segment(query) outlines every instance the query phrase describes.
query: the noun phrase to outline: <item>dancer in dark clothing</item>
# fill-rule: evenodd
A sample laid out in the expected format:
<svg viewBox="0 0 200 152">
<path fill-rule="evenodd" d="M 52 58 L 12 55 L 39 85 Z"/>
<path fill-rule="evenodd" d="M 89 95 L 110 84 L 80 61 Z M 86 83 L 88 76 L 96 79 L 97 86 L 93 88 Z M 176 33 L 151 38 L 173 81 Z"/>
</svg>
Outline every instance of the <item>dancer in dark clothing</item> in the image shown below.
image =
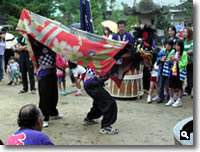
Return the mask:
<svg viewBox="0 0 200 152">
<path fill-rule="evenodd" d="M 97 119 L 103 116 L 103 120 L 102 118 L 100 133 L 103 134 L 116 134 L 120 131 L 110 126 L 117 120 L 117 105 L 113 97 L 111 97 L 109 93 L 103 88 L 104 84 L 104 81 L 108 79 L 110 77 L 106 77 L 102 78 L 97 75 L 92 69 L 88 68 L 87 67 L 86 77 L 85 75 L 84 83 L 84 87 L 89 96 L 93 99 L 93 105 L 89 112 L 84 120 L 84 124 L 87 125 L 95 124 L 98 122 L 94 120 Z"/>
<path fill-rule="evenodd" d="M 63 117 L 62 114 L 59 114 L 57 109 L 58 97 L 57 74 L 56 76 L 56 54 L 48 48 L 42 44 L 35 40 L 31 37 L 28 38 L 30 39 L 36 60 L 37 64 L 39 68 L 37 77 L 38 77 L 39 98 L 39 107 L 41 110 L 44 116 L 43 128 L 44 127 L 48 127 L 48 122 L 51 115 L 51 119 L 60 119 Z"/>
</svg>

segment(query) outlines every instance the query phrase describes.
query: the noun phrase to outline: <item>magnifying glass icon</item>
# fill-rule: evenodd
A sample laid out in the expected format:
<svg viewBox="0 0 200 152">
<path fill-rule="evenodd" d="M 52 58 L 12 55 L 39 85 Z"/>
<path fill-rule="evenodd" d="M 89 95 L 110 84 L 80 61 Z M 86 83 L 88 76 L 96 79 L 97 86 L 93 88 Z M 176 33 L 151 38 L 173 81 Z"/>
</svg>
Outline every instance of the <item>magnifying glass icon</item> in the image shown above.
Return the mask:
<svg viewBox="0 0 200 152">
<path fill-rule="evenodd" d="M 189 138 L 186 131 L 182 131 L 181 134 L 181 136 L 187 138 L 185 139 L 189 139 Z"/>
</svg>

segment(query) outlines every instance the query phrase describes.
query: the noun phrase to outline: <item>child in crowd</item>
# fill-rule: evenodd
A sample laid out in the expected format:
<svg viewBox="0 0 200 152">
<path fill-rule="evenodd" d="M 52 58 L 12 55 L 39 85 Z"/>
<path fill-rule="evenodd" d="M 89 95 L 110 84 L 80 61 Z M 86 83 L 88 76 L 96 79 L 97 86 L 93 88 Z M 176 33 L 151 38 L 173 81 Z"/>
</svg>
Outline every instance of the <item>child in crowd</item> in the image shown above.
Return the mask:
<svg viewBox="0 0 200 152">
<path fill-rule="evenodd" d="M 172 66 L 170 76 L 169 83 L 170 99 L 166 105 L 167 106 L 173 105 L 171 106 L 176 107 L 182 106 L 182 99 L 181 101 L 183 94 L 183 83 L 186 77 L 186 73 L 187 59 L 187 54 L 184 50 L 184 44 L 183 40 L 177 40 L 176 43 L 175 47 L 176 49 L 175 55 L 171 55 L 170 57 L 170 61 L 172 64 Z M 174 89 L 175 89 L 178 88 L 179 90 L 178 94 L 178 98 L 175 103 L 174 94 Z"/>
<path fill-rule="evenodd" d="M 10 75 L 11 74 L 12 81 L 12 85 L 18 84 L 17 85 L 19 84 L 19 80 L 18 79 L 20 76 L 19 68 L 19 64 L 16 62 L 14 57 L 12 55 L 9 60 L 9 62 L 7 66 L 7 71 Z M 16 78 L 16 84 L 14 81 Z"/>
<path fill-rule="evenodd" d="M 158 67 L 157 62 L 155 62 L 153 66 L 153 68 L 151 72 L 150 80 L 150 84 L 149 93 L 147 100 L 147 103 L 151 103 L 153 99 L 154 102 L 158 97 L 158 92 L 159 94 L 158 90 L 159 92 L 158 81 L 158 71 L 159 65 Z M 156 87 L 157 92 L 157 96 L 152 99 L 152 95 L 154 87 Z"/>
<path fill-rule="evenodd" d="M 157 62 L 159 65 L 159 96 L 157 100 L 157 103 L 161 103 L 163 102 L 165 97 L 164 94 L 164 88 L 166 88 L 166 94 L 167 92 L 166 98 L 169 99 L 169 92 L 168 88 L 169 84 L 170 68 L 169 69 L 170 65 L 170 62 L 169 62 L 171 54 L 174 54 L 175 50 L 173 48 L 173 41 L 169 39 L 165 41 L 165 48 L 162 49 L 158 54 L 159 57 L 157 58 Z"/>
<path fill-rule="evenodd" d="M 57 77 L 59 92 L 60 95 L 64 95 L 65 96 L 67 94 L 66 89 L 66 82 L 65 80 L 66 74 L 65 70 L 67 66 L 67 62 L 65 58 L 63 57 L 65 56 L 61 56 L 57 55 L 56 59 Z M 63 88 L 62 90 L 62 86 L 63 84 Z"/>
<path fill-rule="evenodd" d="M 85 74 L 86 73 L 86 69 L 85 68 L 81 66 L 76 64 L 69 61 L 68 60 L 69 66 L 70 70 L 71 69 L 76 82 L 77 92 L 73 95 L 78 96 L 82 95 L 81 86 L 80 84 L 81 80 L 84 80 Z"/>
<path fill-rule="evenodd" d="M 14 53 L 14 57 L 16 62 L 19 64 L 20 64 L 20 52 L 16 50 Z M 21 70 L 21 69 L 20 68 L 20 70 Z"/>
<path fill-rule="evenodd" d="M 19 77 L 20 81 L 19 79 L 19 83 L 22 83 L 22 71 L 20 70 L 22 70 L 20 62 L 20 52 L 16 50 L 15 49 L 14 56 L 15 60 L 19 65 L 19 71 L 20 69 L 19 74 L 20 74 Z"/>
</svg>

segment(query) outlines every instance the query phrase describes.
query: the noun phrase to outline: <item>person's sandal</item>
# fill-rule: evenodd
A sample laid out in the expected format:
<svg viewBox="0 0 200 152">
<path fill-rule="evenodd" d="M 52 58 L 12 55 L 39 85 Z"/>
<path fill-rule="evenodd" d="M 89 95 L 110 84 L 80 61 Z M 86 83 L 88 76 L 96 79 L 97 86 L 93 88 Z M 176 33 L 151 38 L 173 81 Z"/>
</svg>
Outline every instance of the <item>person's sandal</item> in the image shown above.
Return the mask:
<svg viewBox="0 0 200 152">
<path fill-rule="evenodd" d="M 11 81 L 6 85 L 12 85 L 12 81 Z"/>
<path fill-rule="evenodd" d="M 78 92 L 73 95 L 77 96 L 81 96 L 82 94 Z"/>
<path fill-rule="evenodd" d="M 26 93 L 28 92 L 25 90 L 21 90 L 20 89 L 19 94 Z"/>
<path fill-rule="evenodd" d="M 34 90 L 31 91 L 32 94 L 36 94 L 36 91 Z"/>
</svg>

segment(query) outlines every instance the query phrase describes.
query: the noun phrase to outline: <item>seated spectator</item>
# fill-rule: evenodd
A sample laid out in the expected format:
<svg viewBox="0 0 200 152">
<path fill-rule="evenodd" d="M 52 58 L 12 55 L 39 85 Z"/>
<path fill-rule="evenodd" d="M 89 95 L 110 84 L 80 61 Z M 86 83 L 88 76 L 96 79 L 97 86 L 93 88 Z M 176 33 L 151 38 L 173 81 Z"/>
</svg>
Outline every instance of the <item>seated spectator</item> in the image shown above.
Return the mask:
<svg viewBox="0 0 200 152">
<path fill-rule="evenodd" d="M 20 129 L 9 137 L 7 141 L 6 145 L 53 145 L 53 144 L 48 137 L 48 136 L 41 132 L 43 127 L 43 117 L 42 113 L 38 107 L 35 105 L 30 104 L 23 106 L 20 110 L 18 115 L 18 119 L 17 122 Z"/>
</svg>

